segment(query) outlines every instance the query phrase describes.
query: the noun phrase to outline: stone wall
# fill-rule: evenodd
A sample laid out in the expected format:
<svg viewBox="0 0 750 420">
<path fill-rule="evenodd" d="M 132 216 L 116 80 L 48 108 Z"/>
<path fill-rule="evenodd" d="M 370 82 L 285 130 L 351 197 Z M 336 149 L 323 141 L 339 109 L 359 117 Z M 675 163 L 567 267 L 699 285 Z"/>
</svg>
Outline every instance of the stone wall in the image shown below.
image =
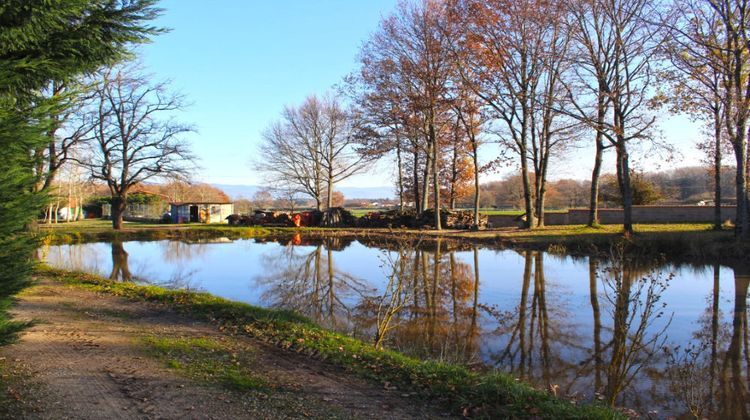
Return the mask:
<svg viewBox="0 0 750 420">
<path fill-rule="evenodd" d="M 714 206 L 632 206 L 633 223 L 712 223 L 714 216 Z M 554 226 L 552 225 L 587 224 L 589 210 L 585 208 L 576 208 L 563 213 L 545 213 L 545 225 Z M 599 209 L 599 220 L 601 224 L 623 224 L 623 210 L 619 208 L 615 209 Z M 487 218 L 492 227 L 515 227 L 519 226 L 518 216 L 494 215 Z M 734 221 L 736 210 L 735 206 L 722 206 L 722 221 Z"/>
</svg>

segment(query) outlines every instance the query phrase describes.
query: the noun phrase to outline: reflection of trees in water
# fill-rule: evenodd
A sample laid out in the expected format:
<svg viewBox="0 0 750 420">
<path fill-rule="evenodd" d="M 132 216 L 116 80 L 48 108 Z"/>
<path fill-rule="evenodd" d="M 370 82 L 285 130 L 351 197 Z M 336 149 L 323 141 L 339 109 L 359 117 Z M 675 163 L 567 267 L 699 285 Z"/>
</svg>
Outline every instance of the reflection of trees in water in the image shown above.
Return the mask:
<svg viewBox="0 0 750 420">
<path fill-rule="evenodd" d="M 603 394 L 607 402 L 614 405 L 621 395 L 638 376 L 640 372 L 656 364 L 658 356 L 657 350 L 661 349 L 666 339 L 666 331 L 672 319 L 661 324 L 666 304 L 660 298 L 673 277 L 671 273 L 664 276 L 655 269 L 656 262 L 649 260 L 645 261 L 626 256 L 622 248 L 616 248 L 609 263 L 600 272 L 605 297 L 610 305 L 612 321 L 612 336 L 605 368 L 606 378 Z M 630 394 L 630 404 L 642 405 L 635 401 L 641 397 L 637 394 Z"/>
<path fill-rule="evenodd" d="M 129 268 L 128 259 L 129 254 L 125 250 L 122 241 L 116 239 L 111 243 L 112 269 L 108 279 L 114 280 L 127 281 L 131 281 L 133 277 Z"/>
<path fill-rule="evenodd" d="M 104 257 L 98 252 L 98 248 L 93 244 L 76 244 L 74 245 L 59 245 L 51 246 L 45 245 L 41 247 L 41 255 L 43 259 L 53 266 L 59 268 L 77 271 L 96 272 L 100 272 L 100 266 Z"/>
<path fill-rule="evenodd" d="M 608 403 L 627 406 L 643 412 L 663 406 L 673 413 L 684 412 L 713 417 L 747 417 L 749 359 L 746 303 L 749 278 L 738 269 L 735 274 L 736 297 L 732 324 L 721 325 L 718 268 L 713 289 L 694 337 L 705 343 L 685 356 L 663 346 L 670 321 L 662 296 L 672 276 L 658 261 L 629 257 L 617 251 L 608 259 L 588 258 L 588 299 L 582 302 L 593 320 L 586 329 L 572 321 L 578 302 L 570 304 L 550 282 L 545 273 L 545 253 L 534 251 L 523 252 L 523 271 L 517 304 L 503 309 L 479 303 L 479 273 L 478 248 L 461 254 L 432 242 L 428 248 L 410 243 L 390 243 L 382 257 L 383 280 L 377 289 L 336 269 L 334 260 L 338 255 L 321 245 L 306 247 L 289 246 L 267 258 L 266 266 L 274 268 L 257 281 L 267 285 L 265 299 L 274 305 L 297 310 L 325 324 L 341 328 L 381 345 L 421 357 L 463 363 L 477 363 L 479 335 L 501 345 L 482 349 L 497 366 L 561 395 L 599 393 Z"/>
<path fill-rule="evenodd" d="M 523 275 L 518 305 L 506 311 L 487 306 L 482 307 L 498 325 L 493 332 L 505 344 L 490 355 L 496 366 L 561 395 L 573 395 L 582 389 L 601 394 L 611 405 L 623 400 L 622 394 L 631 387 L 633 381 L 651 371 L 659 362 L 657 350 L 661 348 L 669 322 L 663 315 L 664 307 L 661 297 L 672 275 L 660 276 L 655 268 L 656 262 L 645 263 L 619 253 L 606 262 L 590 257 L 588 264 L 589 302 L 593 319 L 592 337 L 570 321 L 571 314 L 566 301 L 559 299 L 556 293 L 551 294 L 544 267 L 545 253 L 525 250 Z M 629 406 L 639 406 L 639 396 L 631 394 L 627 396 Z"/>
<path fill-rule="evenodd" d="M 269 271 L 255 278 L 256 283 L 267 287 L 261 298 L 271 306 L 295 310 L 326 326 L 337 328 L 351 325 L 351 306 L 365 295 L 372 292 L 372 287 L 364 281 L 336 268 L 334 261 L 334 250 L 320 243 L 311 248 L 288 245 L 278 252 L 264 255 L 264 265 Z"/>
<path fill-rule="evenodd" d="M 160 244 L 164 261 L 180 263 L 185 262 L 190 262 L 205 254 L 208 248 L 206 242 L 190 242 L 174 240 L 167 241 L 161 241 Z"/>
<path fill-rule="evenodd" d="M 334 261 L 336 254 L 325 242 L 311 247 L 301 247 L 290 244 L 276 252 L 264 256 L 267 272 L 254 280 L 265 289 L 262 299 L 272 306 L 296 310 L 325 325 L 347 330 L 360 337 L 373 340 L 375 345 L 399 349 L 416 356 L 462 362 L 476 362 L 478 327 L 477 313 L 478 301 L 478 268 L 459 260 L 454 252 L 449 252 L 440 246 L 427 249 L 405 242 L 390 243 L 381 256 L 382 281 L 377 288 L 338 269 Z M 478 261 L 478 249 L 474 249 L 474 259 Z M 342 246 L 337 242 L 332 246 Z"/>
<path fill-rule="evenodd" d="M 477 309 L 478 305 L 478 265 L 473 266 L 459 260 L 454 251 L 448 251 L 439 245 L 430 249 L 405 242 L 396 247 L 391 244 L 383 259 L 383 267 L 387 286 L 379 293 L 365 297 L 357 307 L 357 319 L 362 330 L 374 331 L 373 335 L 376 345 L 386 342 L 388 346 L 421 357 L 463 363 L 477 362 L 477 347 L 476 342 L 478 334 Z M 478 263 L 478 249 L 473 248 L 474 260 Z"/>
<path fill-rule="evenodd" d="M 722 315 L 719 309 L 720 275 L 720 267 L 716 264 L 713 269 L 713 288 L 708 300 L 708 308 L 699 321 L 699 329 L 693 333 L 694 341 L 686 346 L 677 346 L 665 347 L 668 362 L 667 375 L 670 393 L 676 397 L 680 409 L 697 418 L 706 417 L 737 419 L 750 417 L 748 383 L 750 376 L 750 352 L 748 348 L 747 311 L 748 286 L 750 282 L 750 267 L 734 267 L 734 285 L 735 293 L 731 324 L 721 324 Z"/>
<path fill-rule="evenodd" d="M 719 384 L 719 399 L 721 406 L 719 412 L 722 418 L 748 418 L 748 393 L 747 382 L 744 375 L 750 376 L 747 371 L 750 370 L 750 354 L 748 350 L 747 307 L 748 288 L 750 281 L 750 270 L 744 269 L 735 269 L 735 301 L 730 342 L 723 360 L 720 365 Z"/>
<path fill-rule="evenodd" d="M 582 337 L 567 320 L 568 315 L 562 302 L 556 302 L 550 306 L 548 299 L 548 286 L 544 268 L 544 253 L 536 251 L 525 251 L 523 276 L 518 306 L 508 311 L 501 311 L 497 308 L 485 306 L 487 313 L 497 321 L 498 326 L 493 333 L 504 338 L 505 345 L 490 356 L 497 366 L 510 371 L 522 378 L 541 384 L 555 392 L 560 385 L 569 386 L 573 383 L 560 383 L 566 378 L 577 377 L 578 364 L 564 358 L 566 349 L 582 349 Z"/>
</svg>

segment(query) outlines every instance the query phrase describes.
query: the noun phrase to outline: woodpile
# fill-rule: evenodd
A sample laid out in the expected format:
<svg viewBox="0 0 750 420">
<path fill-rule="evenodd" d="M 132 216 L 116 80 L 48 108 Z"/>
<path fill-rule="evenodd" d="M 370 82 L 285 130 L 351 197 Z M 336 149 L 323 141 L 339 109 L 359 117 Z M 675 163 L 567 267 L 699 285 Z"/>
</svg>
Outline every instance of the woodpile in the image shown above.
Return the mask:
<svg viewBox="0 0 750 420">
<path fill-rule="evenodd" d="M 327 227 L 351 227 L 356 226 L 357 219 L 348 211 L 341 207 L 334 207 L 323 212 L 320 222 L 320 226 Z"/>
<path fill-rule="evenodd" d="M 381 228 L 391 228 L 414 227 L 415 223 L 415 212 L 409 211 L 400 212 L 397 210 L 389 210 L 391 211 L 377 212 L 370 212 L 360 218 L 357 225 L 360 227 Z"/>
<path fill-rule="evenodd" d="M 409 210 L 402 212 L 395 210 L 369 213 L 358 219 L 350 212 L 340 207 L 336 207 L 323 212 L 315 211 L 307 211 L 293 214 L 286 212 L 257 211 L 251 216 L 234 214 L 227 217 L 229 224 L 235 226 L 249 226 L 253 225 L 272 226 L 298 226 L 349 227 L 382 228 L 434 228 L 434 209 L 425 210 L 418 218 L 413 210 Z M 488 219 L 486 215 L 480 215 L 479 225 L 474 227 L 473 211 L 457 211 L 441 210 L 441 224 L 443 228 L 456 229 L 486 229 Z"/>
<path fill-rule="evenodd" d="M 445 218 L 446 223 L 445 226 L 449 228 L 458 229 L 468 229 L 475 228 L 481 230 L 487 228 L 488 217 L 480 213 L 479 217 L 479 221 L 476 227 L 474 225 L 474 211 L 446 211 L 447 214 Z"/>
<path fill-rule="evenodd" d="M 441 225 L 443 228 L 456 229 L 469 229 L 473 228 L 482 229 L 486 229 L 488 217 L 485 215 L 480 214 L 478 226 L 474 227 L 474 222 L 473 211 L 467 210 L 452 211 L 443 209 L 442 208 L 440 213 L 441 219 Z M 435 226 L 435 214 L 433 209 L 428 209 L 423 212 L 418 220 L 418 226 L 434 228 Z"/>
<path fill-rule="evenodd" d="M 231 226 L 247 226 L 252 225 L 252 219 L 250 216 L 237 214 L 232 214 L 228 216 L 227 215 L 226 219 Z"/>
</svg>

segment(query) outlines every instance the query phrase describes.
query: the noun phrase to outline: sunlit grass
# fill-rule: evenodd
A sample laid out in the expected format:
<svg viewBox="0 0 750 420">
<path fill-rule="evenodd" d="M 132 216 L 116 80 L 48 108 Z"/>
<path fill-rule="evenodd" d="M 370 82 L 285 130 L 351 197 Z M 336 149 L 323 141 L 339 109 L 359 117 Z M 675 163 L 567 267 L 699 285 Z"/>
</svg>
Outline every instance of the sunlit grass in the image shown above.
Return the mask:
<svg viewBox="0 0 750 420">
<path fill-rule="evenodd" d="M 247 349 L 239 350 L 231 347 L 228 343 L 210 338 L 188 338 L 182 337 L 174 338 L 150 337 L 142 339 L 150 353 L 164 362 L 167 367 L 178 371 L 191 379 L 201 382 L 221 385 L 235 390 L 263 390 L 269 387 L 267 381 L 252 369 L 252 355 Z"/>
</svg>

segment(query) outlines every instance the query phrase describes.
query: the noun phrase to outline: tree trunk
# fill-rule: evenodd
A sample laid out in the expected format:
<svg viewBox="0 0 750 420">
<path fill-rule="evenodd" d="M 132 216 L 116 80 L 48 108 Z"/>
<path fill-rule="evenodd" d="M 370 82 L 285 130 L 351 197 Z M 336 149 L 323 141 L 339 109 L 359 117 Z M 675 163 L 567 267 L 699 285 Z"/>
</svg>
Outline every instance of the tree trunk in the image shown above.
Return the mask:
<svg viewBox="0 0 750 420">
<path fill-rule="evenodd" d="M 742 134 L 742 138 L 737 140 L 734 144 L 734 148 L 737 166 L 736 171 L 736 199 L 737 203 L 736 212 L 736 233 L 739 238 L 746 240 L 750 238 L 750 215 L 748 211 L 747 176 L 747 138 Z"/>
<path fill-rule="evenodd" d="M 328 180 L 327 191 L 327 199 L 326 206 L 327 210 L 330 210 L 332 206 L 332 202 L 333 184 L 334 186 L 333 180 L 330 176 Z"/>
<path fill-rule="evenodd" d="M 451 167 L 451 179 L 450 194 L 449 205 L 451 210 L 455 210 L 456 204 L 456 184 L 458 180 L 458 171 L 457 166 L 458 152 L 457 145 L 458 139 L 454 139 L 453 152 Z"/>
<path fill-rule="evenodd" d="M 126 197 L 120 196 L 112 196 L 111 212 L 112 222 L 114 230 L 121 230 L 123 223 L 123 219 L 127 203 L 126 201 Z"/>
<path fill-rule="evenodd" d="M 629 159 L 625 141 L 624 139 L 618 136 L 617 151 L 617 163 L 618 177 L 623 203 L 623 230 L 625 235 L 629 236 L 633 234 L 632 217 L 632 192 L 629 165 Z"/>
<path fill-rule="evenodd" d="M 721 202 L 722 198 L 721 187 L 721 171 L 722 161 L 721 138 L 721 133 L 722 129 L 721 124 L 721 116 L 719 111 L 715 109 L 714 112 L 714 143 L 715 141 L 714 159 L 714 230 L 721 230 L 722 228 Z"/>
<path fill-rule="evenodd" d="M 544 174 L 539 177 L 539 185 L 537 193 L 536 201 L 537 203 L 536 208 L 537 222 L 536 227 L 544 227 L 544 219 L 545 215 L 544 210 L 545 203 L 546 185 L 546 178 Z"/>
<path fill-rule="evenodd" d="M 419 154 L 416 146 L 413 153 L 413 184 L 414 204 L 417 216 L 420 215 L 423 209 L 421 206 L 421 201 L 419 183 Z"/>
<path fill-rule="evenodd" d="M 605 109 L 603 100 L 601 98 L 598 105 L 596 140 L 596 147 L 594 167 L 592 171 L 588 222 L 588 226 L 593 227 L 599 223 L 598 214 L 598 207 L 599 185 L 604 148 L 603 137 L 603 127 L 605 115 Z"/>
<path fill-rule="evenodd" d="M 524 149 L 521 150 L 521 165 L 523 188 L 525 212 L 526 212 L 526 219 L 523 226 L 527 229 L 532 229 L 534 225 L 534 214 L 530 181 L 528 168 L 527 155 L 527 151 Z"/>
<path fill-rule="evenodd" d="M 403 212 L 404 208 L 404 199 L 403 176 L 403 171 L 401 153 L 401 143 L 397 130 L 396 132 L 396 149 L 398 172 L 398 187 L 399 209 L 399 213 Z"/>
<path fill-rule="evenodd" d="M 434 144 L 432 141 L 428 140 L 428 149 L 426 155 L 426 163 L 424 173 L 422 195 L 422 206 L 423 211 L 429 208 L 429 192 L 430 188 L 431 172 L 434 166 L 432 161 Z"/>
<path fill-rule="evenodd" d="M 429 128 L 432 139 L 432 151 L 433 155 L 432 159 L 433 169 L 433 188 L 435 216 L 435 230 L 442 230 L 440 208 L 440 196 L 439 173 L 439 149 L 438 138 L 434 130 L 434 126 L 431 124 Z"/>
<path fill-rule="evenodd" d="M 475 189 L 474 194 L 474 225 L 478 227 L 480 222 L 479 210 L 480 202 L 480 190 L 479 171 L 477 149 L 476 139 L 472 137 L 472 156 L 474 168 L 474 185 Z"/>
</svg>

